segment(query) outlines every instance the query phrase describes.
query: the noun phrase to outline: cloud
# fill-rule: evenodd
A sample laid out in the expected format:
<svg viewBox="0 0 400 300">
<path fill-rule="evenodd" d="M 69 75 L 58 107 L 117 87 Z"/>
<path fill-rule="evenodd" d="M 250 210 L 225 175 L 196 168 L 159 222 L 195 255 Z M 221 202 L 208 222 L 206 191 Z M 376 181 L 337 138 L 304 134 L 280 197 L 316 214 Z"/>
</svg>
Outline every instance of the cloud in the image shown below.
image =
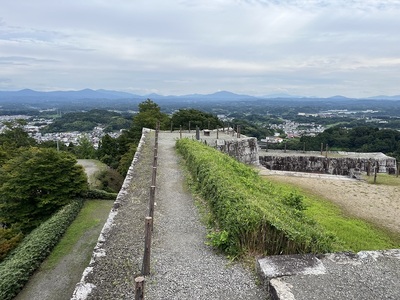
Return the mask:
<svg viewBox="0 0 400 300">
<path fill-rule="evenodd" d="M 38 0 L 34 1 L 8 1 L 0 13 L 0 77 L 11 78 L 15 89 L 28 87 L 33 88 L 65 87 L 78 89 L 87 87 L 129 90 L 157 91 L 166 94 L 176 94 L 210 92 L 217 90 L 247 91 L 258 94 L 266 94 L 271 90 L 286 90 L 293 94 L 306 91 L 314 95 L 344 94 L 354 96 L 372 81 L 380 81 L 380 94 L 382 89 L 392 92 L 398 88 L 388 78 L 399 78 L 400 37 L 397 32 L 400 27 L 400 5 L 399 1 L 345 0 L 330 1 L 326 0 L 264 0 L 146 1 L 142 0 L 132 1 L 119 0 L 113 1 L 92 0 L 82 1 L 62 1 Z M 375 73 L 379 73 L 382 79 L 376 78 Z"/>
</svg>

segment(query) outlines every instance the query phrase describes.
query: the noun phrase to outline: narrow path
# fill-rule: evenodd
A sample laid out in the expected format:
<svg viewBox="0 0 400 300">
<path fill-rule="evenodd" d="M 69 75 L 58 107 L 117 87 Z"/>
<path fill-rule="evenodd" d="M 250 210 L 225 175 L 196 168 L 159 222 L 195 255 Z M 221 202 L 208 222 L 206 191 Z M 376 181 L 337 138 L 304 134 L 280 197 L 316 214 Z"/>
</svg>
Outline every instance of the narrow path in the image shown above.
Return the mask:
<svg viewBox="0 0 400 300">
<path fill-rule="evenodd" d="M 66 300 L 70 299 L 76 284 L 80 279 L 85 267 L 89 262 L 100 232 L 112 206 L 112 201 L 101 200 L 96 202 L 98 204 L 89 215 L 87 220 L 91 225 L 80 237 L 69 253 L 61 258 L 54 266 L 46 260 L 42 264 L 32 276 L 28 282 L 14 300 Z"/>
<path fill-rule="evenodd" d="M 184 187 L 184 179 L 174 147 L 178 134 L 160 133 L 159 141 L 157 185 L 154 227 L 155 227 L 152 250 L 152 274 L 147 278 L 146 299 L 252 299 L 267 299 L 261 287 L 256 285 L 254 275 L 238 264 L 233 264 L 223 256 L 218 254 L 209 246 L 205 245 L 206 229 L 200 221 L 200 216 L 191 195 Z"/>
<path fill-rule="evenodd" d="M 100 171 L 107 168 L 107 166 L 100 162 L 100 161 L 92 159 L 77 159 L 78 164 L 83 166 L 88 179 L 89 186 L 93 188 L 96 184 L 96 181 L 95 174 Z"/>
<path fill-rule="evenodd" d="M 61 258 L 54 266 L 49 266 L 48 259 L 44 261 L 18 295 L 13 300 L 65 300 L 70 299 L 76 284 L 81 278 L 83 270 L 90 260 L 94 246 L 98 238 L 99 234 L 112 206 L 112 201 L 103 201 L 95 201 L 99 203 L 92 211 L 87 222 L 93 224 L 82 235 L 77 242 L 72 248 L 70 253 Z M 99 167 L 95 160 L 84 160 L 82 159 L 77 162 L 84 167 L 89 180 L 94 180 L 93 174 L 99 170 Z"/>
</svg>

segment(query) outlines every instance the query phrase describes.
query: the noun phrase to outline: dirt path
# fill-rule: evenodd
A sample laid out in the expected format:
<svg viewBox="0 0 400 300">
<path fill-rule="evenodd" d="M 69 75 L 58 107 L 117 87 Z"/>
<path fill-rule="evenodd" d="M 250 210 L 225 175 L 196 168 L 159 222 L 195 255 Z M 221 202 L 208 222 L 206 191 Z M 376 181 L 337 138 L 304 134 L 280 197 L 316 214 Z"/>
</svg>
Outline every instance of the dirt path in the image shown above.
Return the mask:
<svg viewBox="0 0 400 300">
<path fill-rule="evenodd" d="M 90 159 L 79 159 L 77 160 L 78 164 L 83 166 L 85 170 L 85 172 L 88 178 L 88 182 L 91 187 L 92 187 L 96 184 L 96 180 L 94 175 L 99 171 L 102 169 L 99 166 L 99 161 L 94 160 Z"/>
<path fill-rule="evenodd" d="M 400 234 L 400 187 L 383 185 L 369 184 L 363 181 L 351 180 L 338 180 L 319 178 L 300 177 L 275 175 L 267 175 L 271 179 L 292 184 L 302 188 L 327 199 L 340 206 L 343 210 L 356 217 L 367 220 L 379 226 L 382 226 L 389 230 Z"/>
</svg>

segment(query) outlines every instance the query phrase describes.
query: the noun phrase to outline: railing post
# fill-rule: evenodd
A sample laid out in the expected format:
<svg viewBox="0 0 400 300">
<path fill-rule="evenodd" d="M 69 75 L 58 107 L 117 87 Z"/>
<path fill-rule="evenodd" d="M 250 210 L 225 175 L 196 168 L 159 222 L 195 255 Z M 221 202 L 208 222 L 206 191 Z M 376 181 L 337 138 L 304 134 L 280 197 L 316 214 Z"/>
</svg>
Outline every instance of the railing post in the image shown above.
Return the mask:
<svg viewBox="0 0 400 300">
<path fill-rule="evenodd" d="M 158 167 L 154 166 L 152 168 L 152 183 L 151 183 L 154 187 L 156 184 L 156 178 L 157 168 Z"/>
<path fill-rule="evenodd" d="M 146 276 L 150 274 L 150 264 L 151 244 L 151 235 L 153 223 L 153 219 L 150 217 L 146 217 L 145 220 L 145 243 L 143 260 L 142 271 L 142 275 Z"/>
<path fill-rule="evenodd" d="M 196 126 L 196 140 L 200 140 L 200 131 L 198 126 Z"/>
<path fill-rule="evenodd" d="M 149 217 L 153 218 L 154 216 L 154 210 L 155 194 L 155 188 L 156 188 L 153 184 L 150 189 L 150 193 L 149 208 Z"/>
<path fill-rule="evenodd" d="M 135 278 L 135 300 L 143 300 L 144 298 L 144 290 L 145 278 L 142 276 L 140 276 Z"/>
</svg>

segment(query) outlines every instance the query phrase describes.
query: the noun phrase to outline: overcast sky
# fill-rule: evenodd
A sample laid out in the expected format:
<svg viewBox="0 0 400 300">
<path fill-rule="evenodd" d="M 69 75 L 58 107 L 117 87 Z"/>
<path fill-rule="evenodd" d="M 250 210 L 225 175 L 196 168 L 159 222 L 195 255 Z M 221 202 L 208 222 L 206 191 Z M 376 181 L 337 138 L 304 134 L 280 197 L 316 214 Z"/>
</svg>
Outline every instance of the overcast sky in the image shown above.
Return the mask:
<svg viewBox="0 0 400 300">
<path fill-rule="evenodd" d="M 323 97 L 337 95 L 359 97 L 400 94 L 400 0 L 204 0 L 192 1 L 180 0 L 0 0 L 0 90 L 17 90 L 25 88 L 46 91 L 51 90 L 110 89 L 142 94 L 152 93 L 180 95 L 194 93 L 211 93 L 223 90 L 252 95 L 265 95 L 275 93 Z"/>
</svg>

